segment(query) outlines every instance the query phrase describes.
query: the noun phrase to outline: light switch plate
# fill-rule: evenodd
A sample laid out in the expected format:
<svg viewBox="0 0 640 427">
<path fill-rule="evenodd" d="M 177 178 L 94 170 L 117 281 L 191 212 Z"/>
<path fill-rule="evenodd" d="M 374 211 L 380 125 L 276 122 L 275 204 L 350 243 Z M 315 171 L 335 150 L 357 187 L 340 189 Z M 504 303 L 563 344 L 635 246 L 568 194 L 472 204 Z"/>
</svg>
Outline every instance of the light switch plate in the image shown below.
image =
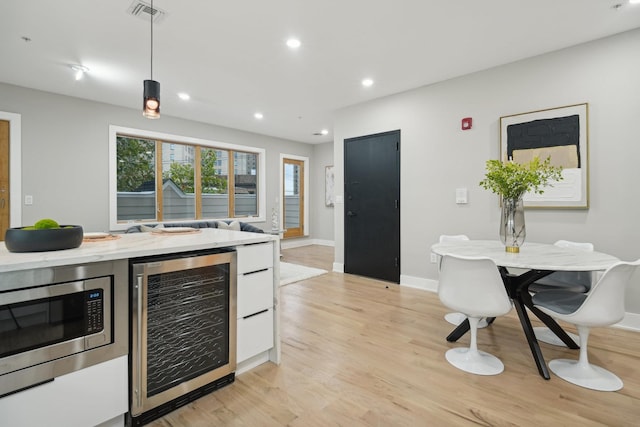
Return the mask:
<svg viewBox="0 0 640 427">
<path fill-rule="evenodd" d="M 468 199 L 467 194 L 468 196 L 467 188 L 457 188 L 456 191 L 456 203 L 459 204 L 464 204 L 468 203 Z"/>
</svg>

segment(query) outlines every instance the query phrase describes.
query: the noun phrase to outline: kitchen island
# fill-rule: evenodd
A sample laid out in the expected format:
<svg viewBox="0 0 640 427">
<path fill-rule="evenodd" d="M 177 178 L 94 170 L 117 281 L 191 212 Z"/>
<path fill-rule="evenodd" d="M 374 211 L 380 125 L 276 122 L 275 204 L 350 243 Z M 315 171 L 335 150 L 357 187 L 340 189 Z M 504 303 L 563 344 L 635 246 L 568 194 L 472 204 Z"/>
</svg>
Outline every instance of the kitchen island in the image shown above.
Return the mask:
<svg viewBox="0 0 640 427">
<path fill-rule="evenodd" d="M 11 253 L 5 248 L 4 244 L 0 245 L 0 273 L 65 265 L 124 259 L 189 251 L 203 250 L 221 247 L 231 247 L 256 243 L 277 241 L 277 237 L 266 234 L 235 231 L 212 228 L 203 228 L 191 233 L 147 233 L 117 234 L 113 235 L 114 239 L 107 240 L 83 241 L 80 247 L 61 251 L 21 253 Z M 2 276 L 0 276 L 0 291 L 2 291 Z"/>
<path fill-rule="evenodd" d="M 0 307 L 6 305 L 17 278 L 34 277 L 36 284 L 42 277 L 55 276 L 52 272 L 69 267 L 88 269 L 98 265 L 103 270 L 113 265 L 119 272 L 114 275 L 115 293 L 130 295 L 132 285 L 129 280 L 128 260 L 154 256 L 231 249 L 237 252 L 237 374 L 268 361 L 279 364 L 280 354 L 278 299 L 279 267 L 277 237 L 266 234 L 216 229 L 201 229 L 190 233 L 142 233 L 115 235 L 106 239 L 83 242 L 79 248 L 59 251 L 34 253 L 11 253 L 0 245 Z M 124 303 L 114 304 L 113 313 L 114 331 L 126 323 L 126 334 L 118 333 L 121 353 L 112 360 L 82 366 L 82 369 L 71 369 L 56 377 L 54 381 L 0 397 L 0 425 L 99 426 L 120 426 L 124 424 L 124 413 L 129 410 L 129 358 L 127 354 L 129 338 L 129 299 Z M 18 375 L 15 371 L 8 374 L 11 356 L 0 358 L 0 381 Z"/>
</svg>

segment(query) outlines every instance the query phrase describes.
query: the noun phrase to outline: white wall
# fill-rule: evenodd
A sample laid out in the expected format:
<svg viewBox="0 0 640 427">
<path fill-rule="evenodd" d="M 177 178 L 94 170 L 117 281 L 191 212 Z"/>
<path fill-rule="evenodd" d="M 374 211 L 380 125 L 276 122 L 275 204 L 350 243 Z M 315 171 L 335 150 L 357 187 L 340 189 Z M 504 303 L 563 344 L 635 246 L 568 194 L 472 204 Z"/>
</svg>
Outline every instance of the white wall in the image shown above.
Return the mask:
<svg viewBox="0 0 640 427">
<path fill-rule="evenodd" d="M 481 72 L 343 109 L 337 113 L 334 131 L 334 158 L 337 191 L 343 192 L 343 139 L 396 129 L 401 129 L 401 273 L 406 279 L 437 280 L 437 267 L 429 262 L 429 248 L 441 234 L 466 234 L 475 239 L 498 239 L 499 204 L 497 196 L 479 187 L 478 182 L 483 178 L 485 160 L 499 158 L 499 117 L 507 115 L 585 102 L 589 103 L 589 132 L 590 206 L 589 210 L 526 210 L 527 241 L 550 242 L 560 239 L 594 242 L 596 249 L 630 261 L 640 258 L 639 202 L 637 184 L 640 180 L 640 142 L 636 125 L 640 111 L 640 29 L 623 34 Z M 343 223 L 343 203 L 335 207 L 335 256 L 337 266 L 344 261 Z M 629 290 L 627 311 L 640 314 L 640 275 L 636 275 Z M 468 187 L 469 204 L 455 205 L 456 187 Z M 473 130 L 460 130 L 460 120 L 465 117 L 473 117 Z"/>
<path fill-rule="evenodd" d="M 264 229 L 271 229 L 270 213 L 278 195 L 280 153 L 287 153 L 310 157 L 314 150 L 312 145 L 197 122 L 174 118 L 164 115 L 158 120 L 146 120 L 139 111 L 0 83 L 0 111 L 20 114 L 22 129 L 22 162 L 21 166 L 22 190 L 19 200 L 24 200 L 24 195 L 32 195 L 34 201 L 32 206 L 22 206 L 22 217 L 16 226 L 33 224 L 36 220 L 46 217 L 56 218 L 60 223 L 81 224 L 88 231 L 109 230 L 108 146 L 109 125 L 114 125 L 262 148 L 266 149 L 267 222 L 254 224 Z M 319 234 L 326 235 L 323 229 L 320 225 Z"/>
</svg>

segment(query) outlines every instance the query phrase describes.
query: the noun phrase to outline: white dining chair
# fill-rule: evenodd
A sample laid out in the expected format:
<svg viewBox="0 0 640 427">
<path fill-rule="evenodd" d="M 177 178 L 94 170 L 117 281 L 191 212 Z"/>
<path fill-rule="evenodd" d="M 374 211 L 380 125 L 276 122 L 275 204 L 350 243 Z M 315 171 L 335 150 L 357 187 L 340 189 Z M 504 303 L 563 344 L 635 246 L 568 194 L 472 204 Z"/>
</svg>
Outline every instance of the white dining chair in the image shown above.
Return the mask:
<svg viewBox="0 0 640 427">
<path fill-rule="evenodd" d="M 478 350 L 477 343 L 478 322 L 483 318 L 500 316 L 508 313 L 511 309 L 512 305 L 505 288 L 502 278 L 496 265 L 491 259 L 482 257 L 464 257 L 448 255 L 444 255 L 441 260 L 440 281 L 438 289 L 439 298 L 445 306 L 462 313 L 469 319 L 471 340 L 468 348 L 453 348 L 447 351 L 445 356 L 448 362 L 457 368 L 467 372 L 479 375 L 495 375 L 500 373 L 504 370 L 504 366 L 500 359 L 486 352 Z"/>
<path fill-rule="evenodd" d="M 615 391 L 624 387 L 621 379 L 611 372 L 601 367 L 589 363 L 588 356 L 588 340 L 590 327 L 613 325 L 623 319 L 625 314 L 625 290 L 631 276 L 640 263 L 640 259 L 634 262 L 619 262 L 607 269 L 601 277 L 588 293 L 584 294 L 565 290 L 545 291 L 534 295 L 532 299 L 535 306 L 545 313 L 559 320 L 575 324 L 580 337 L 580 352 L 578 360 L 560 359 L 551 360 L 548 365 L 550 370 L 562 379 L 582 387 L 602 391 Z"/>
<path fill-rule="evenodd" d="M 464 314 L 457 312 L 450 312 L 445 314 L 444 318 L 449 323 L 457 326 L 463 322 L 467 318 Z M 468 236 L 463 234 L 457 235 L 440 235 L 439 240 L 440 243 L 450 241 L 466 241 L 470 240 Z M 479 324 L 478 328 L 484 328 L 488 326 L 486 319 L 482 319 Z"/>
<path fill-rule="evenodd" d="M 579 293 L 584 293 L 589 291 L 594 280 L 594 276 L 592 272 L 586 271 L 557 271 L 535 282 L 528 287 L 529 292 L 533 293 L 544 292 L 554 290 L 564 290 Z M 553 345 L 566 347 L 566 345 L 555 333 L 545 326 L 533 327 L 536 340 Z M 587 242 L 577 242 L 565 240 L 559 240 L 554 243 L 555 246 L 566 248 L 571 248 L 591 252 L 594 250 L 594 244 Z M 570 332 L 566 333 L 579 345 L 579 336 Z"/>
</svg>

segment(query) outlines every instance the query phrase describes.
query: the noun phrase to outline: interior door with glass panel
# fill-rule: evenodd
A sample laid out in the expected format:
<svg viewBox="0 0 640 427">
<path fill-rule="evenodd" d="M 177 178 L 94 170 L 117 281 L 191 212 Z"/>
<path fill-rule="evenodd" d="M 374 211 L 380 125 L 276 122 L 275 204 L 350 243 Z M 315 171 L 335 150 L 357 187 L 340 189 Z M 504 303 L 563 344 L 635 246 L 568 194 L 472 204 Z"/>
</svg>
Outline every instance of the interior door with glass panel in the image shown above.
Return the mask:
<svg viewBox="0 0 640 427">
<path fill-rule="evenodd" d="M 304 161 L 285 158 L 283 160 L 283 206 L 282 210 L 283 214 L 285 231 L 284 238 L 304 236 Z"/>
</svg>

